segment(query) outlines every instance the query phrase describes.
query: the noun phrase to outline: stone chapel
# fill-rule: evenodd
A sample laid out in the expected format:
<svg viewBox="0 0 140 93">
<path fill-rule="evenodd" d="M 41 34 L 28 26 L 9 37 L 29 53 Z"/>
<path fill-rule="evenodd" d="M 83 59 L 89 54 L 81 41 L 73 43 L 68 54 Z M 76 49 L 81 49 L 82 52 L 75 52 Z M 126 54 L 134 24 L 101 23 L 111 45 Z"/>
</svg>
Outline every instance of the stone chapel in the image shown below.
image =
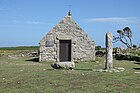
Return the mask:
<svg viewBox="0 0 140 93">
<path fill-rule="evenodd" d="M 40 47 L 39 50 L 39 61 L 56 62 L 75 62 L 90 61 L 94 61 L 95 59 L 95 43 L 84 31 L 81 27 L 79 27 L 77 23 L 73 20 L 71 11 L 69 11 L 67 16 L 66 16 L 50 31 L 39 43 Z"/>
</svg>

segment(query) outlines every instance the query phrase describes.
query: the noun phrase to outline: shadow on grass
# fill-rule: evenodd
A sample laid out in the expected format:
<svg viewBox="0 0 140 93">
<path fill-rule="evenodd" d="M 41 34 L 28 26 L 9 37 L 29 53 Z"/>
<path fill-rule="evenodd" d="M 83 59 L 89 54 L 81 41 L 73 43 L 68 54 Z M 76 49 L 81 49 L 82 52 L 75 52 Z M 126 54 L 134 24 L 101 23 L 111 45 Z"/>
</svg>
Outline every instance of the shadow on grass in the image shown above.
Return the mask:
<svg viewBox="0 0 140 93">
<path fill-rule="evenodd" d="M 82 68 L 84 69 L 73 69 L 76 70 L 87 71 L 92 71 L 92 69 L 88 69 L 84 68 L 86 69 Z"/>
<path fill-rule="evenodd" d="M 45 70 L 49 71 L 54 71 L 56 69 L 50 69 L 52 68 L 48 69 Z"/>
<path fill-rule="evenodd" d="M 140 70 L 140 68 L 134 68 L 132 69 L 139 70 Z"/>
<path fill-rule="evenodd" d="M 27 61 L 38 62 L 39 62 L 39 58 L 32 58 L 34 59 L 25 60 Z"/>
</svg>

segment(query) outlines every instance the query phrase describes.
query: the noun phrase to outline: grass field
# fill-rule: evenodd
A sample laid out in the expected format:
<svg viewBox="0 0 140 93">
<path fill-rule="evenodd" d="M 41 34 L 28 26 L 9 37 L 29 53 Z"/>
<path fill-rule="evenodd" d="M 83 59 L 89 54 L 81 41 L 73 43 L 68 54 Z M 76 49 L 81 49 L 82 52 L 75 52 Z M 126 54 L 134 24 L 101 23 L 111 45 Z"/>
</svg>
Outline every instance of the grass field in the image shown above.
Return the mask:
<svg viewBox="0 0 140 93">
<path fill-rule="evenodd" d="M 13 54 L 19 55 L 21 52 L 28 51 L 38 51 L 39 47 L 40 46 L 20 46 L 16 47 L 0 47 L 0 57 L 3 56 L 5 56 Z"/>
<path fill-rule="evenodd" d="M 125 71 L 117 73 L 118 72 L 111 72 L 113 73 L 107 72 L 99 72 L 93 70 L 95 69 L 103 69 L 104 67 L 104 63 L 105 59 L 103 58 L 97 58 L 98 62 L 90 62 L 76 63 L 76 68 L 73 70 L 53 70 L 50 66 L 51 62 L 44 62 L 38 63 L 40 62 L 34 62 L 34 58 L 20 57 L 0 57 L 0 93 L 139 93 L 140 91 L 140 73 L 136 73 L 140 71 L 140 64 L 135 64 L 135 62 L 131 61 L 118 61 L 114 60 L 114 67 L 121 67 L 125 68 Z"/>
</svg>

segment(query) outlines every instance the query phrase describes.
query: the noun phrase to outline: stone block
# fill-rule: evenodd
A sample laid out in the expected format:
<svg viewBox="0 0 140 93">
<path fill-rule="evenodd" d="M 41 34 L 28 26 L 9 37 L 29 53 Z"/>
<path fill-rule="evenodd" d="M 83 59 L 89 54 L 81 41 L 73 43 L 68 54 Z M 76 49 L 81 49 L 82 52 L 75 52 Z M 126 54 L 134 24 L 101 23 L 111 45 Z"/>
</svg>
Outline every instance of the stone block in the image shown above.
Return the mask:
<svg viewBox="0 0 140 93">
<path fill-rule="evenodd" d="M 73 62 L 58 62 L 51 65 L 51 66 L 56 69 L 63 69 L 61 68 L 66 69 L 71 69 L 75 68 L 75 63 Z"/>
</svg>

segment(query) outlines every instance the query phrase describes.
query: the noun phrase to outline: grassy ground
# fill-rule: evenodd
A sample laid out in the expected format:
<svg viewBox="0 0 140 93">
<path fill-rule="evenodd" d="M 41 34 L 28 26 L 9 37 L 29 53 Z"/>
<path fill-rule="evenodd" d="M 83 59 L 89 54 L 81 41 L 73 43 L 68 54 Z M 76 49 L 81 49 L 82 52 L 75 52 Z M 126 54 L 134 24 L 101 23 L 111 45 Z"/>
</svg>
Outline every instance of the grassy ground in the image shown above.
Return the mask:
<svg viewBox="0 0 140 93">
<path fill-rule="evenodd" d="M 18 54 L 24 51 L 38 51 L 39 47 L 40 46 L 20 46 L 18 47 L 0 47 L 0 58 L 2 56 L 6 56 L 12 54 Z"/>
<path fill-rule="evenodd" d="M 13 57 L 9 58 L 5 57 L 0 57 L 0 93 L 139 93 L 140 91 L 140 74 L 134 72 L 140 72 L 140 64 L 133 64 L 136 62 L 128 61 L 118 61 L 114 60 L 114 67 L 121 67 L 125 68 L 125 71 L 117 73 L 113 72 L 112 73 L 106 72 L 98 72 L 92 70 L 94 69 L 103 69 L 104 67 L 104 63 L 105 59 L 103 58 L 97 58 L 98 62 L 91 62 L 77 63 L 76 66 L 75 70 L 53 70 L 50 66 L 51 62 L 46 62 L 38 63 L 40 62 L 35 62 L 34 58 L 25 58 Z"/>
<path fill-rule="evenodd" d="M 39 46 L 20 46 L 16 47 L 0 47 L 0 50 L 6 50 L 4 51 L 11 50 L 15 50 L 13 51 L 18 50 L 38 50 L 39 48 Z"/>
</svg>

